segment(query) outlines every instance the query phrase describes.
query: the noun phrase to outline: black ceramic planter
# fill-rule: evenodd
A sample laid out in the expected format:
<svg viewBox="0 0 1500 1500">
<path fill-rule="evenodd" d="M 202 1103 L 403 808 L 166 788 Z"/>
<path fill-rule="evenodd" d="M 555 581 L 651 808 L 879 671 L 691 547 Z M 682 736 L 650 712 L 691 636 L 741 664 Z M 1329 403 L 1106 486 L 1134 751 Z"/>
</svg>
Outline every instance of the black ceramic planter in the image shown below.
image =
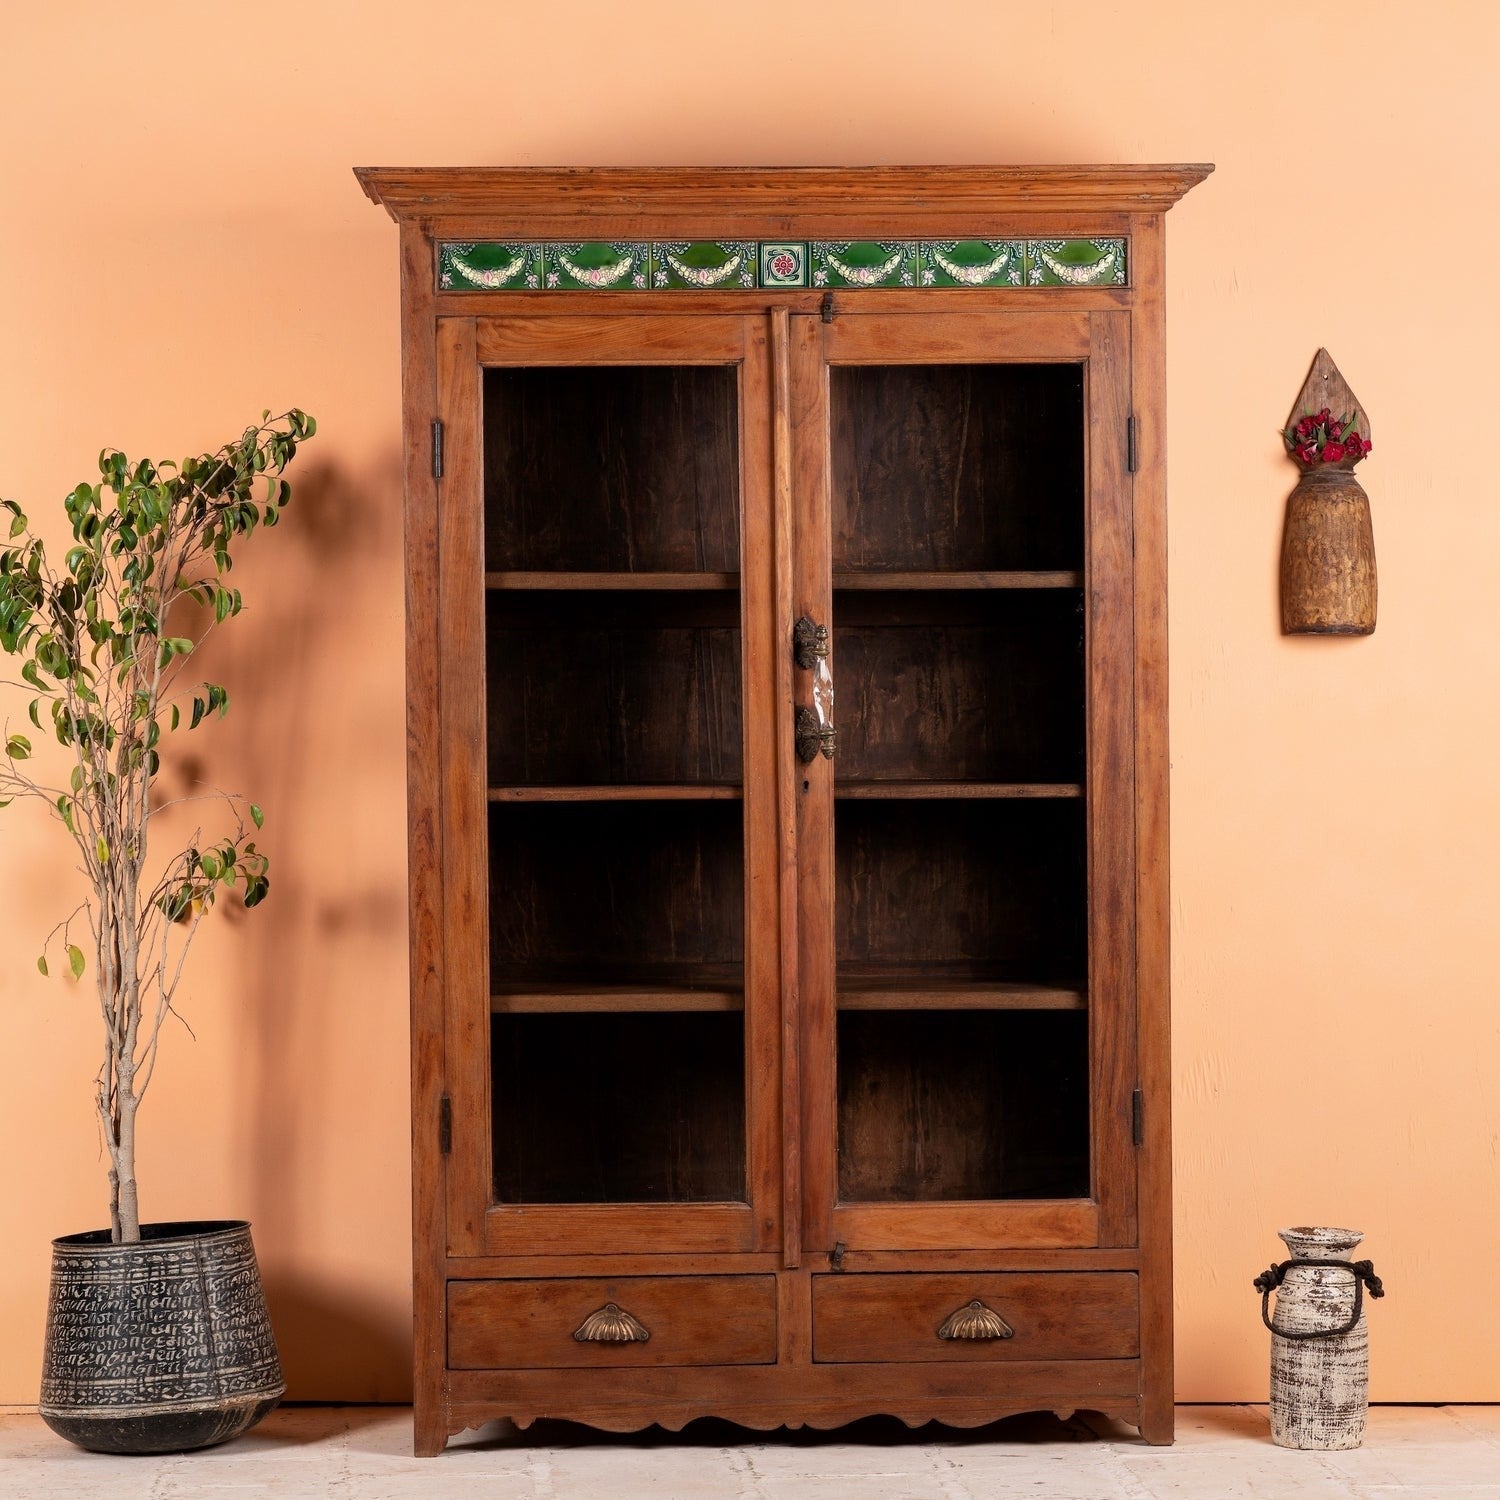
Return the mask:
<svg viewBox="0 0 1500 1500">
<path fill-rule="evenodd" d="M 55 1239 L 39 1413 L 55 1432 L 83 1448 L 104 1452 L 143 1454 L 190 1450 L 224 1442 L 247 1430 L 275 1407 L 285 1388 L 247 1222 L 213 1221 L 144 1225 L 139 1244 L 111 1244 L 108 1230 Z"/>
</svg>

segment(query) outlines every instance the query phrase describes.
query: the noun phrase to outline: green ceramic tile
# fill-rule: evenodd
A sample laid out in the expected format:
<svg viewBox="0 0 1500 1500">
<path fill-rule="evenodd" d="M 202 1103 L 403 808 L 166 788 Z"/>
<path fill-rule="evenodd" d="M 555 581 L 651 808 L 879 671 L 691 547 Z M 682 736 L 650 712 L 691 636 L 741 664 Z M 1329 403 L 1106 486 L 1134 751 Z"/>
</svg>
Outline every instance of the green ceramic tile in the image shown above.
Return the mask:
<svg viewBox="0 0 1500 1500">
<path fill-rule="evenodd" d="M 862 289 L 877 287 L 914 287 L 917 282 L 917 242 L 863 242 L 814 242 L 812 246 L 813 285 L 819 287 Z"/>
<path fill-rule="evenodd" d="M 643 242 L 575 242 L 571 243 L 548 243 L 545 248 L 545 285 L 547 289 L 608 290 L 645 290 L 649 283 L 649 246 Z"/>
<path fill-rule="evenodd" d="M 540 243 L 450 242 L 439 245 L 439 289 L 444 290 L 536 290 L 542 285 L 543 249 Z"/>
<path fill-rule="evenodd" d="M 758 284 L 765 288 L 788 287 L 804 287 L 808 285 L 808 248 L 806 242 L 758 242 Z"/>
<path fill-rule="evenodd" d="M 1127 277 L 1127 241 L 1123 238 L 1099 239 L 1040 240 L 1027 242 L 1027 284 L 1033 286 L 1060 286 L 1125 285 Z"/>
<path fill-rule="evenodd" d="M 688 242 L 656 242 L 651 245 L 651 272 L 650 283 L 653 288 L 732 289 L 755 287 L 757 243 L 737 241 L 692 241 Z"/>
<path fill-rule="evenodd" d="M 1022 284 L 1025 244 L 1021 241 L 948 240 L 921 243 L 919 253 L 919 284 L 923 286 L 953 287 L 957 286 L 978 287 L 1017 286 Z"/>
</svg>

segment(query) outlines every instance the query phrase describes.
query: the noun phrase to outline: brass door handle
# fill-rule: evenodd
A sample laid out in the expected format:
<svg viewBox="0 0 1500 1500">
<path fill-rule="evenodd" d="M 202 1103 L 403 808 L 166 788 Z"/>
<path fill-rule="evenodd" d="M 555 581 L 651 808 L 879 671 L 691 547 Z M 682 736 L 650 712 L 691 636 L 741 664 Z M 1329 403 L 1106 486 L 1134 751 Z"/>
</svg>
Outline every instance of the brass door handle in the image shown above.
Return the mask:
<svg viewBox="0 0 1500 1500">
<path fill-rule="evenodd" d="M 939 1339 L 985 1340 L 999 1340 L 1013 1338 L 1015 1330 L 998 1314 L 977 1298 L 950 1314 L 936 1332 Z"/>
<path fill-rule="evenodd" d="M 813 672 L 813 707 L 798 707 L 795 716 L 795 746 L 798 759 L 805 764 L 810 763 L 820 754 L 831 760 L 836 753 L 837 739 L 833 719 L 834 686 L 829 663 L 829 630 L 827 626 L 816 624 L 809 616 L 802 616 L 795 622 L 792 633 L 794 661 L 798 667 Z"/>
<path fill-rule="evenodd" d="M 820 724 L 814 709 L 799 707 L 796 712 L 795 742 L 798 759 L 805 764 L 812 762 L 820 753 L 830 761 L 835 755 L 837 747 L 836 729 L 830 724 Z"/>
<path fill-rule="evenodd" d="M 586 1318 L 572 1336 L 578 1342 L 624 1343 L 649 1341 L 651 1334 L 636 1318 L 613 1302 L 609 1302 Z"/>
</svg>

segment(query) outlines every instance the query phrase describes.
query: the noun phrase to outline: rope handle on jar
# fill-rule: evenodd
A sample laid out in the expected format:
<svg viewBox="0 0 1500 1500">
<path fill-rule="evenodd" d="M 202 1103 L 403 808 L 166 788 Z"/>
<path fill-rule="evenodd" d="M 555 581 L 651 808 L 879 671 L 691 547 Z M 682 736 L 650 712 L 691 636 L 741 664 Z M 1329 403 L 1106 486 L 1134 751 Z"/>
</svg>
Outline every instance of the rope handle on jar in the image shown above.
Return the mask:
<svg viewBox="0 0 1500 1500">
<path fill-rule="evenodd" d="M 1385 1295 L 1381 1279 L 1376 1275 L 1371 1260 L 1352 1262 L 1334 1259 L 1302 1259 L 1298 1258 L 1277 1263 L 1255 1278 L 1254 1287 L 1262 1293 L 1262 1319 L 1269 1331 L 1282 1338 L 1299 1340 L 1341 1337 L 1355 1329 L 1363 1310 L 1363 1293 L 1366 1285 L 1372 1298 L 1379 1299 Z M 1352 1315 L 1344 1325 L 1336 1329 L 1289 1332 L 1277 1328 L 1272 1321 L 1269 1310 L 1270 1294 L 1281 1286 L 1289 1269 L 1294 1267 L 1328 1267 L 1345 1269 L 1353 1273 L 1355 1295 Z"/>
</svg>

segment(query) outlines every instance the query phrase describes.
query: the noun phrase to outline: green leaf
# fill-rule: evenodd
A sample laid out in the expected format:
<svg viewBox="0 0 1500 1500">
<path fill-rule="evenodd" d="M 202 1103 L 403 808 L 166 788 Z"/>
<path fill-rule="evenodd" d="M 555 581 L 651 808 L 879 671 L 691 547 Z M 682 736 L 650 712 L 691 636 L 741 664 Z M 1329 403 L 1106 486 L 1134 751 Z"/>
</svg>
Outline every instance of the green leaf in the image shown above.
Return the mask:
<svg viewBox="0 0 1500 1500">
<path fill-rule="evenodd" d="M 9 531 L 9 537 L 14 538 L 22 533 L 26 529 L 27 520 L 24 514 L 18 511 L 13 518 Z"/>
<path fill-rule="evenodd" d="M 46 978 L 49 974 L 45 953 L 37 958 L 37 966 L 40 973 Z"/>
<path fill-rule="evenodd" d="M 258 829 L 263 827 L 264 819 L 262 809 L 257 805 L 252 803 L 249 808 L 250 814 L 253 822 Z"/>
<path fill-rule="evenodd" d="M 107 842 L 103 835 L 97 837 L 96 850 L 98 860 L 101 865 L 109 863 L 109 847 Z"/>
<path fill-rule="evenodd" d="M 75 945 L 69 944 L 66 949 L 72 974 L 75 980 L 82 977 L 85 967 L 85 958 L 83 952 Z"/>
<path fill-rule="evenodd" d="M 63 820 L 70 833 L 76 833 L 73 818 L 71 798 L 65 793 L 59 795 L 56 801 L 56 805 Z"/>
<path fill-rule="evenodd" d="M 9 738 L 6 745 L 6 753 L 12 760 L 23 761 L 30 757 L 32 748 L 29 739 L 22 735 L 16 734 Z"/>
<path fill-rule="evenodd" d="M 170 722 L 172 730 L 177 730 L 180 720 L 180 711 L 178 706 L 174 704 L 171 708 L 170 713 Z"/>
<path fill-rule="evenodd" d="M 201 854 L 198 863 L 204 875 L 210 880 L 217 880 L 222 872 L 218 861 L 212 854 Z"/>
</svg>

